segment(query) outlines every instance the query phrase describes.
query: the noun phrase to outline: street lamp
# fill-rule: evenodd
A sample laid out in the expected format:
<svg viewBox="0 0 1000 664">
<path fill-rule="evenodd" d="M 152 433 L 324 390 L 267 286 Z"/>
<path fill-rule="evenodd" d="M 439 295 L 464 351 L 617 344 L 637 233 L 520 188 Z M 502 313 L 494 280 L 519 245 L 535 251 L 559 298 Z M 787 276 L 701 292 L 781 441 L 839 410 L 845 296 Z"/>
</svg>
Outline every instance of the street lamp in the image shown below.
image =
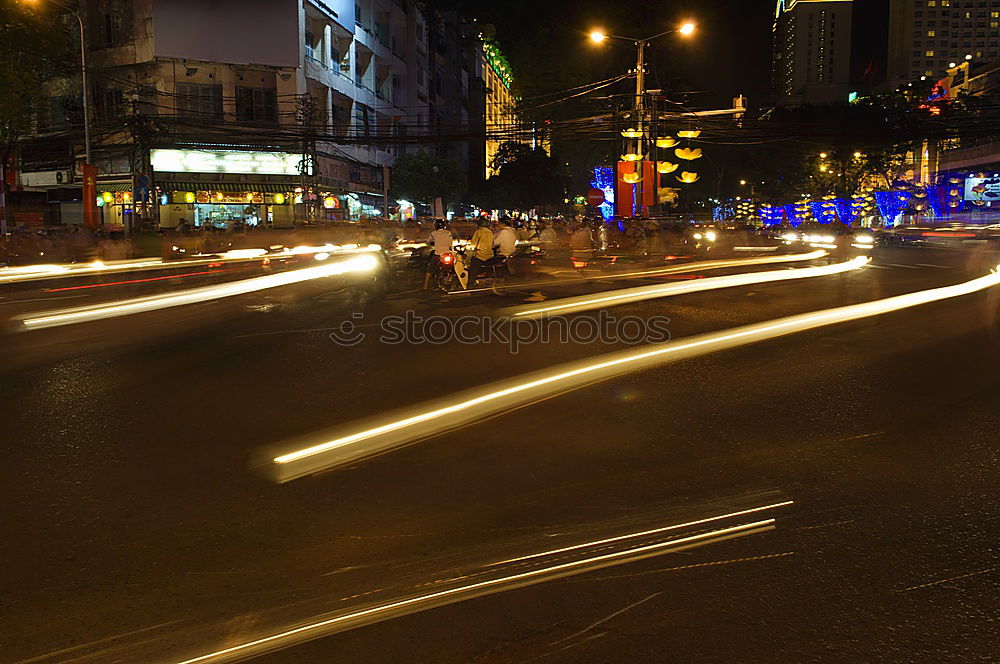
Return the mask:
<svg viewBox="0 0 1000 664">
<path fill-rule="evenodd" d="M 645 107 L 644 102 L 646 93 L 645 80 L 645 47 L 647 43 L 659 38 L 676 33 L 688 37 L 696 31 L 696 25 L 692 22 L 688 21 L 675 28 L 641 39 L 610 34 L 598 29 L 591 30 L 589 37 L 594 43 L 601 43 L 609 39 L 613 39 L 631 42 L 636 46 L 636 88 L 634 109 L 638 118 L 638 127 L 640 134 L 636 139 L 637 145 L 636 154 L 645 156 L 644 140 L 646 132 L 645 127 Z M 639 192 L 641 197 L 642 184 L 640 180 L 639 185 Z M 640 196 L 640 211 L 642 206 Z"/>
<path fill-rule="evenodd" d="M 67 10 L 77 19 L 79 27 L 82 88 L 84 122 L 85 156 L 86 164 L 91 165 L 91 149 L 90 132 L 88 86 L 86 56 L 86 47 L 84 22 L 79 10 L 72 7 L 59 0 L 49 0 L 54 4 Z M 38 0 L 21 0 L 30 4 L 38 4 Z"/>
</svg>

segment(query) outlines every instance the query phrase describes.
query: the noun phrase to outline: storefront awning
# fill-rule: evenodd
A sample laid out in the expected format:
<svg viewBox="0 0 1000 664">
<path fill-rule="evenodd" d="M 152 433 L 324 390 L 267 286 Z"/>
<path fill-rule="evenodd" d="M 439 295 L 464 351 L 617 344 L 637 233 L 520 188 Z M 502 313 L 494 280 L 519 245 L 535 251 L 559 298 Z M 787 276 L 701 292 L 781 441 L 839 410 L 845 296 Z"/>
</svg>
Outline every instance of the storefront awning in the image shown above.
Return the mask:
<svg viewBox="0 0 1000 664">
<path fill-rule="evenodd" d="M 101 192 L 132 192 L 132 184 L 129 182 L 106 182 L 108 183 L 97 182 L 96 189 Z"/>
<path fill-rule="evenodd" d="M 192 192 L 199 191 L 244 192 L 277 193 L 287 193 L 293 191 L 296 185 L 275 183 L 233 183 L 229 182 L 223 183 L 197 182 L 163 182 L 158 184 L 163 191 L 188 191 Z"/>
</svg>

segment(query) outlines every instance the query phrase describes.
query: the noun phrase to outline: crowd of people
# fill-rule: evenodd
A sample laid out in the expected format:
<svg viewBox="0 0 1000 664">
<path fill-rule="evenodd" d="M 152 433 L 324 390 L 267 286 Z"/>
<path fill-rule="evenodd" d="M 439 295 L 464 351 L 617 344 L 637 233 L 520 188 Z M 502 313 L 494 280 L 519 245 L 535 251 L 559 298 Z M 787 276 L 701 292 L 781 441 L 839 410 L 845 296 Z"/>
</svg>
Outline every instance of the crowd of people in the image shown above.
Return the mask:
<svg viewBox="0 0 1000 664">
<path fill-rule="evenodd" d="M 355 223 L 346 223 L 318 226 L 303 226 L 287 229 L 263 229 L 248 225 L 219 228 L 209 225 L 196 226 L 184 221 L 175 229 L 148 230 L 129 234 L 77 226 L 36 229 L 19 228 L 0 238 L 0 265 L 12 266 L 45 263 L 65 263 L 118 260 L 157 256 L 167 259 L 187 255 L 215 253 L 235 249 L 266 247 L 273 245 L 295 246 L 305 244 L 344 243 L 391 245 L 395 242 L 425 242 L 435 229 L 448 232 L 455 238 L 470 240 L 477 234 L 477 254 L 480 260 L 493 258 L 495 248 L 503 255 L 511 255 L 516 242 L 523 241 L 542 244 L 548 249 L 559 248 L 580 252 L 613 248 L 644 252 L 650 250 L 648 229 L 636 221 L 625 225 L 603 223 L 601 219 L 581 217 L 567 219 L 523 220 L 504 217 L 496 221 L 459 219 L 435 224 L 434 220 L 413 220 L 403 223 L 373 219 Z M 485 246 L 495 241 L 497 246 Z M 485 240 L 487 230 L 491 239 Z"/>
</svg>

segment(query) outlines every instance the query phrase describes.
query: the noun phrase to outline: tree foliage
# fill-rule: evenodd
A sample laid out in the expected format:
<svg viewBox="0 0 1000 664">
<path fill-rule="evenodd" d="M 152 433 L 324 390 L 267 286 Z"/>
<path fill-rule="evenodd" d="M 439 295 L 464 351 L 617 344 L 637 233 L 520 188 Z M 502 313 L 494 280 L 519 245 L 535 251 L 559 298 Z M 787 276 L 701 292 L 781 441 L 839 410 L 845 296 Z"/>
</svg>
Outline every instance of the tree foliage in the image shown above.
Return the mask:
<svg viewBox="0 0 1000 664">
<path fill-rule="evenodd" d="M 401 156 L 396 159 L 392 169 L 391 194 L 394 198 L 429 204 L 439 196 L 445 203 L 456 202 L 466 189 L 466 178 L 461 166 L 456 160 L 431 156 L 424 152 L 418 152 Z"/>
<path fill-rule="evenodd" d="M 559 162 L 550 156 L 541 148 L 532 149 L 529 145 L 512 141 L 501 143 L 491 165 L 497 174 L 487 180 L 483 190 L 475 195 L 478 204 L 487 209 L 515 209 L 526 210 L 541 206 L 561 205 L 566 195 L 567 177 Z"/>
<path fill-rule="evenodd" d="M 42 84 L 55 77 L 72 73 L 68 55 L 69 42 L 57 18 L 30 11 L 18 2 L 2 2 L 0 6 L 0 154 L 7 155 L 31 129 L 32 120 L 43 96 Z"/>
</svg>

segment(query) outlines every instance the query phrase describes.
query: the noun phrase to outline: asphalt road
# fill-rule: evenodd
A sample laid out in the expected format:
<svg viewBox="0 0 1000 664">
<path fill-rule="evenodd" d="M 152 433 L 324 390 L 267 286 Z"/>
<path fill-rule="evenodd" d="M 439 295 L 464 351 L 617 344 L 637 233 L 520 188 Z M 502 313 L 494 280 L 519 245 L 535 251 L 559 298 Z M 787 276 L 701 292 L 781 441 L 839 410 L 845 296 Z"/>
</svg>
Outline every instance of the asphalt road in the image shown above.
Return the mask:
<svg viewBox="0 0 1000 664">
<path fill-rule="evenodd" d="M 619 343 L 526 344 L 513 356 L 505 344 L 386 344 L 374 335 L 383 317 L 406 312 L 451 316 L 494 314 L 507 300 L 403 293 L 358 310 L 350 291 L 311 283 L 257 294 L 171 334 L 148 335 L 141 317 L 116 322 L 120 343 L 72 345 L 95 334 L 81 325 L 58 339 L 51 359 L 8 370 L 0 383 L 4 521 L 0 560 L 6 572 L 0 602 L 0 659 L 5 662 L 179 662 L 337 616 L 566 562 L 565 553 L 495 566 L 499 562 L 770 505 L 773 530 L 513 589 L 372 622 L 256 658 L 270 664 L 341 661 L 364 662 L 991 662 L 1000 660 L 997 461 L 1000 394 L 996 290 L 680 361 L 580 389 L 330 472 L 277 485 L 249 466 L 260 449 L 293 440 L 310 440 L 337 426 L 507 377 L 625 347 Z M 615 315 L 666 316 L 674 339 L 795 314 L 958 283 L 980 275 L 993 258 L 979 250 L 877 249 L 873 266 L 849 274 L 706 292 L 615 307 Z M 329 339 L 346 318 L 371 334 L 349 348 Z M 581 282 L 545 291 L 555 297 L 632 284 Z M 626 538 L 579 555 L 608 555 L 638 543 Z M 715 526 L 684 527 L 691 537 Z"/>
</svg>

